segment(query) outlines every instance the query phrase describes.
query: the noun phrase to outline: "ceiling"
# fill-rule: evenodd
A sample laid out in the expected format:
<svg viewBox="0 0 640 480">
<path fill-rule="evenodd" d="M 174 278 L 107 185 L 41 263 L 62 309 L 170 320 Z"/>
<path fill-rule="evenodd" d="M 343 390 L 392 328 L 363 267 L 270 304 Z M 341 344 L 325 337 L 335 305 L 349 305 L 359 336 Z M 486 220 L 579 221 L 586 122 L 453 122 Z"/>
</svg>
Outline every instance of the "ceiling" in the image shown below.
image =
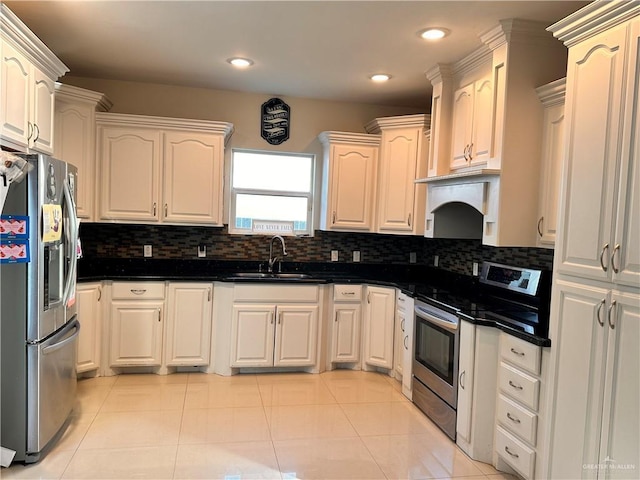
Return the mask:
<svg viewBox="0 0 640 480">
<path fill-rule="evenodd" d="M 482 46 L 478 35 L 498 24 L 499 19 L 518 18 L 554 23 L 589 2 L 565 1 L 192 1 L 20 1 L 5 0 L 5 4 L 70 68 L 69 75 L 145 82 L 393 106 L 428 108 L 431 91 L 425 72 L 435 64 L 453 62 Z M 416 34 L 428 26 L 444 27 L 452 32 L 440 42 L 426 42 Z M 232 56 L 249 57 L 256 63 L 242 71 L 232 67 L 225 61 Z M 383 84 L 372 83 L 367 76 L 378 72 L 390 73 L 393 79 Z"/>
</svg>

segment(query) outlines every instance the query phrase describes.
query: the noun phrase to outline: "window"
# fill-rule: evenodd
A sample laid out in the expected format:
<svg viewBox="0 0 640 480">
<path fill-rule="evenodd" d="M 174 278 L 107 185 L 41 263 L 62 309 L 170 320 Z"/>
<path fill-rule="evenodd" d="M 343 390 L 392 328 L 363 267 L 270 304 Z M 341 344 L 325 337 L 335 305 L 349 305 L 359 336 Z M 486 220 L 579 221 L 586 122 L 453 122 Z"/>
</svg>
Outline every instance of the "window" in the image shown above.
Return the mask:
<svg viewBox="0 0 640 480">
<path fill-rule="evenodd" d="M 307 154 L 234 150 L 232 152 L 231 181 L 231 207 L 229 229 L 231 233 L 253 233 L 253 222 L 259 220 L 273 222 L 293 222 L 293 235 L 312 234 L 312 220 L 314 156 Z"/>
</svg>

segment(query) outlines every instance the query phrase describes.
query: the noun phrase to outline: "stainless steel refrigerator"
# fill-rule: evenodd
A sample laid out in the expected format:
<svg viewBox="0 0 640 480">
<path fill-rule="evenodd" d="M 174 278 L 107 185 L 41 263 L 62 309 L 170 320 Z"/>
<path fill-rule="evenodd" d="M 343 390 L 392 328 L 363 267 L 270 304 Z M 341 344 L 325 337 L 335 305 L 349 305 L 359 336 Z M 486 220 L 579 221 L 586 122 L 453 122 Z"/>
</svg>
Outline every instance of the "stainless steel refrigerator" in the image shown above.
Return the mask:
<svg viewBox="0 0 640 480">
<path fill-rule="evenodd" d="M 23 263 L 0 263 L 0 361 L 1 390 L 0 395 L 1 424 L 0 446 L 16 451 L 14 461 L 37 462 L 62 432 L 76 401 L 76 352 L 79 329 L 75 299 L 79 224 L 76 216 L 75 199 L 77 172 L 75 167 L 59 160 L 42 155 L 18 155 L 34 166 L 22 182 L 11 184 L 2 213 L 2 221 L 15 218 L 24 223 L 27 233 L 22 241 L 28 249 L 28 260 Z M 2 243 L 12 242 L 5 236 Z"/>
</svg>

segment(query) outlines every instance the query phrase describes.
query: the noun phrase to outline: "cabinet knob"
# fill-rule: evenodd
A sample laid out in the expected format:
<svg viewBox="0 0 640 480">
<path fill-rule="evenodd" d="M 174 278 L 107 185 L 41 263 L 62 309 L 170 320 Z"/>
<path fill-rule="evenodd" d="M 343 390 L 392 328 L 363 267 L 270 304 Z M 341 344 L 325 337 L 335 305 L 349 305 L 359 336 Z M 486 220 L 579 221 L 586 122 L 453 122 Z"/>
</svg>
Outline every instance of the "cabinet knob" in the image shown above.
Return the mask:
<svg viewBox="0 0 640 480">
<path fill-rule="evenodd" d="M 607 272 L 608 268 L 604 261 L 605 252 L 607 252 L 609 248 L 609 244 L 607 243 L 606 242 L 602 248 L 602 250 L 600 256 L 600 263 L 602 268 L 604 272 Z"/>
<path fill-rule="evenodd" d="M 545 217 L 541 216 L 537 224 L 537 230 L 540 237 L 542 238 L 543 235 L 542 228 L 541 229 L 542 225 L 543 219 Z"/>
<path fill-rule="evenodd" d="M 617 244 L 616 244 L 612 253 L 611 260 L 611 265 L 613 270 L 615 274 L 619 273 L 619 261 L 617 265 L 615 261 L 616 258 L 620 259 L 618 253 L 620 250 L 621 245 L 619 243 Z"/>
<path fill-rule="evenodd" d="M 605 326 L 604 325 L 604 321 L 602 318 L 602 314 L 601 316 L 603 306 L 605 305 L 605 299 L 603 299 L 599 304 L 597 309 L 596 316 L 598 322 L 601 327 Z"/>
<path fill-rule="evenodd" d="M 609 325 L 612 330 L 615 329 L 615 325 L 614 316 L 612 316 L 612 313 L 616 307 L 617 303 L 618 302 L 614 299 L 608 309 L 608 313 L 607 316 Z"/>
</svg>

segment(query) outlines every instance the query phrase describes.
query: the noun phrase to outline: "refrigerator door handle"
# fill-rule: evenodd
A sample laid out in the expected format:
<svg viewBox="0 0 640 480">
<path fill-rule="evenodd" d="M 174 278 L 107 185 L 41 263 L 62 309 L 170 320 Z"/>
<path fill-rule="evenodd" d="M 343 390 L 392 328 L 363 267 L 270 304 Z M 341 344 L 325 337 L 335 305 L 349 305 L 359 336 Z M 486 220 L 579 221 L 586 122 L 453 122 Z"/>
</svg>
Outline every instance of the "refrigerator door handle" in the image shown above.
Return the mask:
<svg viewBox="0 0 640 480">
<path fill-rule="evenodd" d="M 64 200 L 68 210 L 71 230 L 70 235 L 71 244 L 70 267 L 66 280 L 63 297 L 65 306 L 67 306 L 69 301 L 76 295 L 74 291 L 77 263 L 78 232 L 79 228 L 74 201 L 70 191 L 68 181 L 65 179 L 63 186 L 64 196 Z"/>
<path fill-rule="evenodd" d="M 76 320 L 66 327 L 60 332 L 59 336 L 64 336 L 72 330 L 75 329 L 75 333 L 61 341 L 48 346 L 42 349 L 42 354 L 46 355 L 51 353 L 62 348 L 69 343 L 75 341 L 79 334 L 80 328 L 80 323 Z"/>
</svg>

